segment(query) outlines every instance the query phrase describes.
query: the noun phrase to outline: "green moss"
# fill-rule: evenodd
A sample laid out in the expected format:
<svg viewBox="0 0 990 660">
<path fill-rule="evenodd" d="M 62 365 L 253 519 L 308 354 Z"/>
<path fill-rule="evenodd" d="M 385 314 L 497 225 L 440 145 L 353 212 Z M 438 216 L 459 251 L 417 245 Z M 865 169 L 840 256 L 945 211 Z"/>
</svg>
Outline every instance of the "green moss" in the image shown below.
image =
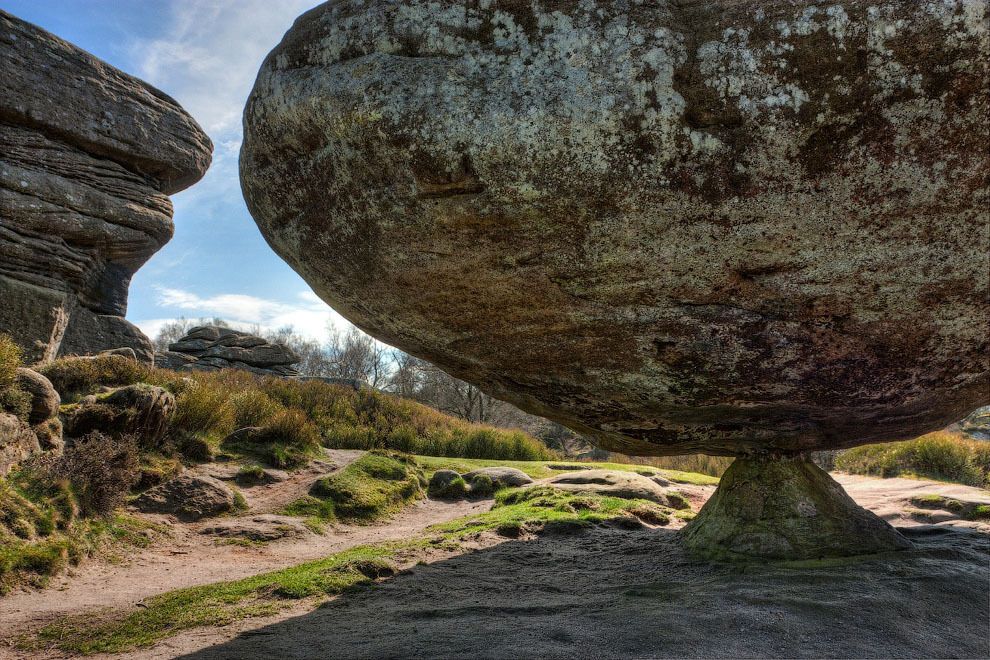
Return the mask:
<svg viewBox="0 0 990 660">
<path fill-rule="evenodd" d="M 431 482 L 429 488 L 428 493 L 431 498 L 438 499 L 462 499 L 468 496 L 470 489 L 465 480 L 461 477 L 457 477 L 446 484 L 441 485 Z"/>
<path fill-rule="evenodd" d="M 961 518 L 969 520 L 979 520 L 990 519 L 990 505 L 970 502 L 964 502 L 957 499 L 935 494 L 921 494 L 912 497 L 910 501 L 915 508 L 906 508 L 905 511 L 914 517 L 927 520 L 931 518 L 930 510 L 945 510 L 956 514 Z"/>
<path fill-rule="evenodd" d="M 235 489 L 233 491 L 233 507 L 232 512 L 236 513 L 246 511 L 250 508 L 242 493 Z"/>
<path fill-rule="evenodd" d="M 235 475 L 235 481 L 240 484 L 245 485 L 253 485 L 259 483 L 265 477 L 265 472 L 263 467 L 259 465 L 242 466 Z"/>
<path fill-rule="evenodd" d="M 489 531 L 506 530 L 523 526 L 535 530 L 550 524 L 566 524 L 589 525 L 617 517 L 634 516 L 649 524 L 667 524 L 671 510 L 644 500 L 631 500 L 611 497 L 580 495 L 558 490 L 548 486 L 532 486 L 524 488 L 505 489 L 496 494 L 494 507 L 488 512 L 436 526 L 432 529 L 450 538 L 459 539 L 466 535 Z"/>
<path fill-rule="evenodd" d="M 328 520 L 335 518 L 347 521 L 368 522 L 386 517 L 394 513 L 410 502 L 423 496 L 422 475 L 412 458 L 392 452 L 373 451 L 366 454 L 337 473 L 316 482 L 312 488 L 309 496 L 290 504 L 285 511 L 288 515 L 300 515 L 317 517 Z"/>
</svg>

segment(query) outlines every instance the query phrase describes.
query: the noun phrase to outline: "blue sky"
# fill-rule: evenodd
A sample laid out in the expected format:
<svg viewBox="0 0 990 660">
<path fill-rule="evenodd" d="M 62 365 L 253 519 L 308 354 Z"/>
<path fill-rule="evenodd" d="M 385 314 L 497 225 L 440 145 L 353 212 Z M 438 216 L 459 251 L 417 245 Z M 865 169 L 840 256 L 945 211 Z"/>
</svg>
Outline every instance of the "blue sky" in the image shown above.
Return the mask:
<svg viewBox="0 0 990 660">
<path fill-rule="evenodd" d="M 128 73 L 150 82 L 178 100 L 209 134 L 215 145 L 213 165 L 202 182 L 174 196 L 176 236 L 137 273 L 131 284 L 128 318 L 152 337 L 163 322 L 176 317 L 220 316 L 236 323 L 273 328 L 290 324 L 303 334 L 318 339 L 326 336 L 328 322 L 342 328 L 348 323 L 315 296 L 306 284 L 267 246 L 246 209 L 238 183 L 237 158 L 241 140 L 241 113 L 261 62 L 299 15 L 320 0 L 0 0 L 0 8 L 42 27 Z"/>
</svg>

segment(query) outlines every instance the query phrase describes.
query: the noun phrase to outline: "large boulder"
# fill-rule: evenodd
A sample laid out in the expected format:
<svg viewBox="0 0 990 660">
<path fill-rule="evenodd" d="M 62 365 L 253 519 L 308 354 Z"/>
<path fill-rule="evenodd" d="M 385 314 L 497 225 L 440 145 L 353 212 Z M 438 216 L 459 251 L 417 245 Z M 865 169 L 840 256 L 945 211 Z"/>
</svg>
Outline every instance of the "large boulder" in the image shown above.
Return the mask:
<svg viewBox="0 0 990 660">
<path fill-rule="evenodd" d="M 163 388 L 141 383 L 116 389 L 105 395 L 85 397 L 66 417 L 65 436 L 76 438 L 81 437 L 93 431 L 99 431 L 108 435 L 134 435 L 141 446 L 147 449 L 155 449 L 161 446 L 177 408 L 176 397 Z"/>
<path fill-rule="evenodd" d="M 172 207 L 167 195 L 182 190 L 202 177 L 210 163 L 212 146 L 206 134 L 176 102 L 158 90 L 41 29 L 0 10 L 0 54 L 4 75 L 0 77 L 0 301 L 0 331 L 10 335 L 26 350 L 30 361 L 62 354 L 94 353 L 106 348 L 131 347 L 143 360 L 150 361 L 154 352 L 146 336 L 124 319 L 129 282 L 133 273 L 173 236 Z"/>
<path fill-rule="evenodd" d="M 298 370 L 293 366 L 301 360 L 290 348 L 244 332 L 216 326 L 199 326 L 191 329 L 185 336 L 170 344 L 167 351 L 157 353 L 155 357 L 156 366 L 180 371 L 199 370 L 213 371 L 230 368 L 239 369 L 262 375 L 269 375 L 285 377 L 295 377 L 299 375 Z"/>
<path fill-rule="evenodd" d="M 810 1 L 496 2 L 333 0 L 303 14 L 263 64 L 246 110 L 240 176 L 250 210 L 267 241 L 332 306 L 363 329 L 511 402 L 579 430 L 607 448 L 633 454 L 796 452 L 903 438 L 938 429 L 984 403 L 990 382 L 988 275 L 990 180 L 987 7 L 983 2 Z"/>
<path fill-rule="evenodd" d="M 134 505 L 142 512 L 172 514 L 183 520 L 193 521 L 222 514 L 234 510 L 236 503 L 234 491 L 216 478 L 185 473 L 180 475 L 165 483 L 150 489 L 135 500 Z"/>
<path fill-rule="evenodd" d="M 57 416 L 61 402 L 61 397 L 47 377 L 33 370 L 26 368 L 17 368 L 16 385 L 23 391 L 28 393 L 31 398 L 31 408 L 28 419 L 29 424 L 36 425 Z"/>
</svg>

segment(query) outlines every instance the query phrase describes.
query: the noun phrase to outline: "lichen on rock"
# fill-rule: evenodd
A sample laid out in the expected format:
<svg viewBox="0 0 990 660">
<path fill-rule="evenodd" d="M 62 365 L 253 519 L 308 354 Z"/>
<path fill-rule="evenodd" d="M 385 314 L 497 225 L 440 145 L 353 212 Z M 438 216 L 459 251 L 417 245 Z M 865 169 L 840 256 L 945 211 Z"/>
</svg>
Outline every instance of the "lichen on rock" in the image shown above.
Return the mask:
<svg viewBox="0 0 990 660">
<path fill-rule="evenodd" d="M 990 380 L 988 287 L 990 143 L 986 4 L 962 1 L 789 3 L 738 2 L 494 2 L 332 0 L 302 15 L 264 63 L 246 109 L 240 174 L 249 209 L 269 243 L 333 307 L 366 331 L 532 412 L 568 425 L 607 448 L 630 454 L 797 452 L 900 439 L 941 428 L 984 403 Z"/>
</svg>

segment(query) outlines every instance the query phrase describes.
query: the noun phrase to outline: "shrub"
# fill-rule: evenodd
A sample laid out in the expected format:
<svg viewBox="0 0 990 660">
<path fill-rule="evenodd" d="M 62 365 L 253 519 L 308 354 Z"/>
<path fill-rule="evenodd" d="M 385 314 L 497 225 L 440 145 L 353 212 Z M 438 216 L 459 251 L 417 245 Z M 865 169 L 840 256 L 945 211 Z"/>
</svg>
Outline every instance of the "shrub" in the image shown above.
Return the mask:
<svg viewBox="0 0 990 660">
<path fill-rule="evenodd" d="M 234 409 L 229 400 L 230 393 L 207 380 L 197 382 L 195 386 L 190 386 L 177 397 L 177 411 L 173 424 L 175 428 L 190 433 L 199 433 L 220 437 L 226 436 L 234 430 L 236 422 Z"/>
<path fill-rule="evenodd" d="M 235 424 L 237 428 L 262 425 L 277 415 L 283 406 L 261 391 L 254 389 L 248 389 L 234 394 L 230 399 L 234 414 Z"/>
<path fill-rule="evenodd" d="M 840 452 L 836 458 L 835 463 L 837 469 L 852 473 L 891 477 L 899 475 L 916 475 L 981 487 L 986 487 L 990 482 L 990 443 L 972 440 L 947 432 L 936 432 L 909 441 L 861 446 Z"/>
<path fill-rule="evenodd" d="M 183 457 L 196 462 L 212 462 L 215 458 L 214 448 L 207 440 L 197 435 L 183 434 L 176 444 L 176 447 Z"/>
<path fill-rule="evenodd" d="M 66 399 L 74 395 L 91 391 L 98 386 L 122 386 L 131 385 L 146 380 L 149 374 L 149 368 L 141 363 L 120 355 L 98 355 L 90 357 L 77 357 L 73 356 L 61 358 L 39 368 L 39 371 L 51 381 L 55 389 Z"/>
<path fill-rule="evenodd" d="M 6 412 L 14 415 L 23 421 L 27 422 L 29 418 L 32 407 L 32 398 L 31 394 L 22 390 L 15 386 L 11 386 L 0 391 L 0 412 Z"/>
<path fill-rule="evenodd" d="M 261 482 L 265 476 L 264 468 L 258 465 L 254 465 L 250 466 L 242 466 L 235 476 L 235 481 L 240 484 L 247 485 L 253 485 Z"/>
<path fill-rule="evenodd" d="M 15 382 L 17 369 L 21 366 L 21 351 L 11 338 L 4 334 L 0 334 L 0 391 L 12 386 Z"/>
<path fill-rule="evenodd" d="M 88 516 L 109 514 L 124 502 L 125 497 L 137 480 L 139 475 L 138 443 L 136 437 L 128 435 L 109 437 L 97 432 L 91 432 L 65 449 L 62 456 L 39 463 L 33 469 L 37 482 L 56 489 L 61 482 L 68 484 L 81 513 Z"/>
</svg>

